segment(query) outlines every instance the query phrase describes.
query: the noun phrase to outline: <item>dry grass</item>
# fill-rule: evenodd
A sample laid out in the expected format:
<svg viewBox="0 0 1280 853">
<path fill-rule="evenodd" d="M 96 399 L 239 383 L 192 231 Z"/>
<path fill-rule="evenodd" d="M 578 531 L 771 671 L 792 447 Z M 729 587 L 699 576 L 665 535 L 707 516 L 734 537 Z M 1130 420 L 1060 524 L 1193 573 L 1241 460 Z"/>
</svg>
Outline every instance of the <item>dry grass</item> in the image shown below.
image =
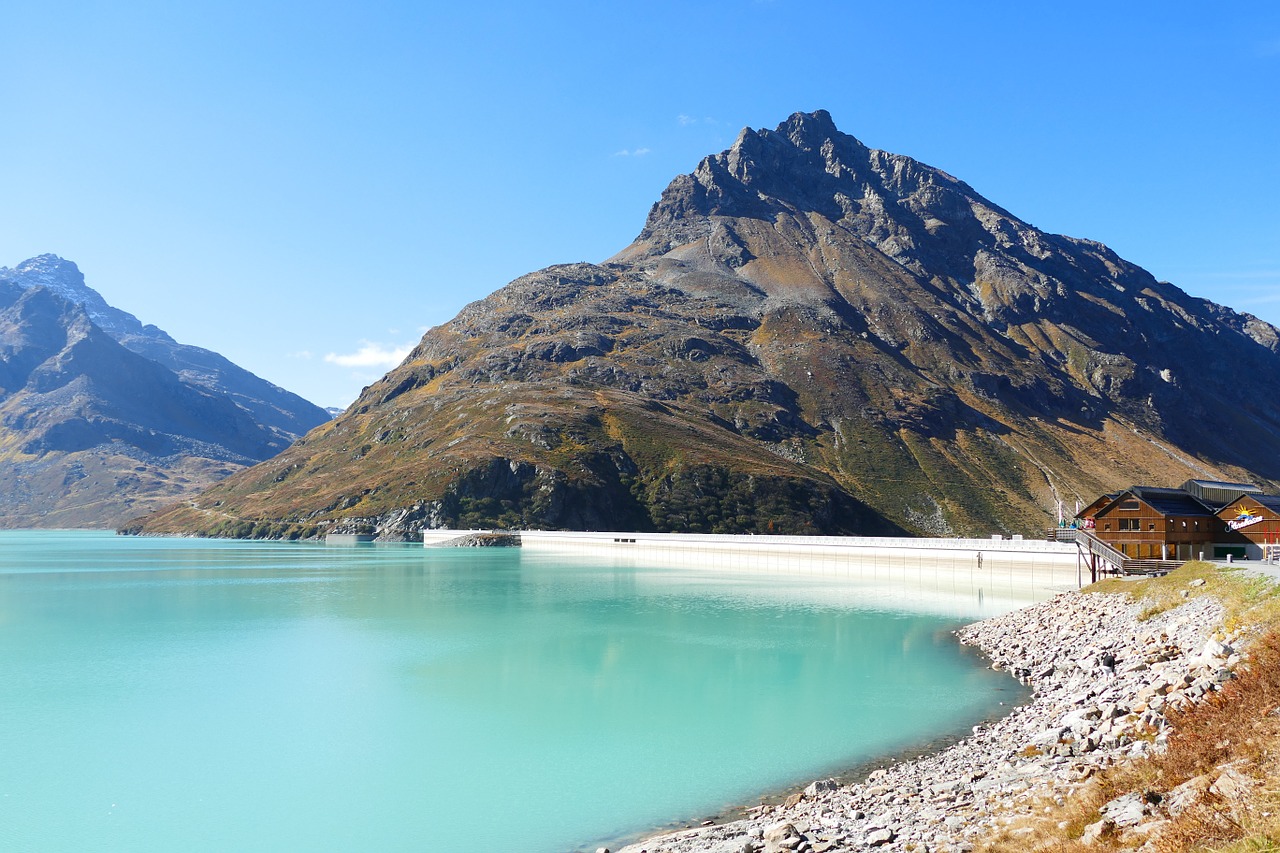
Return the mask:
<svg viewBox="0 0 1280 853">
<path fill-rule="evenodd" d="M 1225 762 L 1246 759 L 1255 764 L 1270 759 L 1269 752 L 1280 744 L 1280 633 L 1272 628 L 1250 643 L 1248 666 L 1237 679 L 1227 682 L 1221 691 L 1210 695 L 1203 701 L 1180 712 L 1170 712 L 1173 727 L 1167 752 L 1154 761 L 1170 778 L 1185 780 Z"/>
<path fill-rule="evenodd" d="M 1249 645 L 1247 664 L 1217 692 L 1200 703 L 1169 715 L 1172 725 L 1166 751 L 1150 758 L 1124 763 L 1096 774 L 1062 803 L 1039 803 L 1036 818 L 1016 822 L 978 846 L 979 853 L 1077 853 L 1081 851 L 1141 849 L 1155 853 L 1190 853 L 1195 850 L 1222 853 L 1280 853 L 1280 599 L 1273 584 L 1244 576 L 1240 571 L 1223 571 L 1208 563 L 1191 563 L 1162 579 L 1102 582 L 1089 591 L 1126 592 L 1143 602 L 1148 616 L 1168 610 L 1195 595 L 1212 594 L 1226 605 L 1228 628 L 1250 627 L 1255 637 Z M 1150 800 L 1162 800 L 1173 790 L 1181 785 L 1201 792 L 1198 798 L 1149 837 L 1109 831 L 1090 845 L 1081 839 L 1087 827 L 1101 819 L 1100 808 L 1117 796 L 1136 791 Z M 1224 781 L 1218 781 L 1226 765 L 1230 768 Z M 1188 585 L 1199 578 L 1206 582 L 1194 588 Z"/>
<path fill-rule="evenodd" d="M 1222 798 L 1207 794 L 1206 797 L 1189 808 L 1163 829 L 1153 844 L 1154 853 L 1179 853 L 1196 850 L 1217 850 L 1240 841 L 1244 835 L 1242 825 L 1231 816 L 1230 806 Z"/>
</svg>

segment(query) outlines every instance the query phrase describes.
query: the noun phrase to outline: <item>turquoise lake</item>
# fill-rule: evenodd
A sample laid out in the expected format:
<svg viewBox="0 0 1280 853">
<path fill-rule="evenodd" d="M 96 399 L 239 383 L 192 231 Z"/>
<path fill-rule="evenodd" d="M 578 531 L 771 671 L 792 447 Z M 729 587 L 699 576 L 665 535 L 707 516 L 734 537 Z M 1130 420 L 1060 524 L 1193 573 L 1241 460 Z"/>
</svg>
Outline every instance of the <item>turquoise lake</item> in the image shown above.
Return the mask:
<svg viewBox="0 0 1280 853">
<path fill-rule="evenodd" d="M 425 549 L 419 545 L 338 548 L 315 544 L 131 538 L 102 533 L 0 531 L 0 849 L 8 851 L 502 850 L 547 853 L 587 849 L 676 821 L 702 819 L 776 791 L 961 732 L 1022 695 L 1016 684 L 958 646 L 949 631 L 997 607 L 971 595 L 898 608 L 846 580 L 665 568 L 505 549 Z"/>
</svg>

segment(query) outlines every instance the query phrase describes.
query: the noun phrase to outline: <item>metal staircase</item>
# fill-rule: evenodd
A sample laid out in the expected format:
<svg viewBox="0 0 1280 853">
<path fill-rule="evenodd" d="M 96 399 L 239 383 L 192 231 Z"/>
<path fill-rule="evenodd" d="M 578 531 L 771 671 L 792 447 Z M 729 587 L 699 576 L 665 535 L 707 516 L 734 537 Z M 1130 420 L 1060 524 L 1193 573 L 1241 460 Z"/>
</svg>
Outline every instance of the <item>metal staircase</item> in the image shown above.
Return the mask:
<svg viewBox="0 0 1280 853">
<path fill-rule="evenodd" d="M 1087 530 L 1072 528 L 1052 528 L 1048 537 L 1051 541 L 1074 542 L 1095 580 L 1102 575 L 1163 575 L 1182 565 L 1184 561 L 1177 560 L 1139 559 L 1126 557 L 1122 552 L 1101 540 Z"/>
</svg>

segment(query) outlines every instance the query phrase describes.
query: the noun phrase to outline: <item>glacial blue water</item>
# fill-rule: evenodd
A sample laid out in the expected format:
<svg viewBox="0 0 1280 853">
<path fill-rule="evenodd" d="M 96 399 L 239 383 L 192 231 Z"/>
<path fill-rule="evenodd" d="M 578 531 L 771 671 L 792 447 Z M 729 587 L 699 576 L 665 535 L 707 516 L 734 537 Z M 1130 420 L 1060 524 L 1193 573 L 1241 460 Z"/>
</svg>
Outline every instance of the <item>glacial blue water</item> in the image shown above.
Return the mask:
<svg viewBox="0 0 1280 853">
<path fill-rule="evenodd" d="M 1017 686 L 956 645 L 949 632 L 985 606 L 964 596 L 925 613 L 894 609 L 846 580 L 636 566 L 502 549 L 426 549 L 414 545 L 337 548 L 316 544 L 125 538 L 102 533 L 9 531 L 0 535 L 0 848 L 6 851 L 504 850 L 538 853 L 589 848 L 677 820 L 696 821 L 769 793 L 965 730 L 1018 695 Z"/>
</svg>

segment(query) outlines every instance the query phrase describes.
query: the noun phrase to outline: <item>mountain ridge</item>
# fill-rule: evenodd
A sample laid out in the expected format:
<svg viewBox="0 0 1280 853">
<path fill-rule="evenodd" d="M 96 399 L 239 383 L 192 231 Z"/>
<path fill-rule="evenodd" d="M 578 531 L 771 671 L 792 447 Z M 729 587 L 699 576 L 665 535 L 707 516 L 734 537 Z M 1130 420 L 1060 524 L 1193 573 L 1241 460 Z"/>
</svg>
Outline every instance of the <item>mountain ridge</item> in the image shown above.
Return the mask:
<svg viewBox="0 0 1280 853">
<path fill-rule="evenodd" d="M 244 472 L 191 503 L 131 526 L 146 533 L 184 530 L 221 535 L 310 535 L 352 524 L 374 525 L 386 536 L 413 536 L 416 526 L 580 526 L 716 532 L 925 533 L 944 535 L 1032 532 L 1050 520 L 1052 506 L 1141 481 L 1178 482 L 1192 477 L 1280 482 L 1280 415 L 1260 403 L 1280 392 L 1280 350 L 1276 328 L 1163 283 L 1099 243 L 1040 232 L 950 175 L 912 159 L 866 147 L 821 112 L 795 114 L 773 130 L 744 130 L 730 147 L 668 184 L 634 242 L 601 264 L 561 264 L 519 278 L 427 333 L 403 363 L 368 388 L 348 411 L 269 462 Z M 1240 389 L 1229 365 L 1261 364 L 1255 386 Z M 570 503 L 600 511 L 566 515 Z"/>
<path fill-rule="evenodd" d="M 92 321 L 128 349 L 173 371 L 186 383 L 216 393 L 227 394 L 259 421 L 273 428 L 282 440 L 290 440 L 328 419 L 329 413 L 301 397 L 260 378 L 217 353 L 200 347 L 179 343 L 163 330 L 152 324 L 144 324 L 134 315 L 108 304 L 100 294 L 88 285 L 76 264 L 53 254 L 41 254 L 10 268 L 0 268 L 0 280 L 7 280 L 21 287 L 43 286 L 73 303 L 83 306 Z"/>
<path fill-rule="evenodd" d="M 49 254 L 0 271 L 0 527 L 113 527 L 136 514 L 201 488 L 284 449 L 304 428 L 319 421 L 302 400 L 259 379 L 237 385 L 238 373 L 252 376 L 213 353 L 179 344 L 163 332 L 110 305 L 86 284 L 75 265 Z M 186 353 L 217 371 L 175 371 L 165 364 Z M 161 353 L 159 358 L 148 357 L 147 349 Z M 303 407 L 287 408 L 296 399 Z"/>
</svg>

